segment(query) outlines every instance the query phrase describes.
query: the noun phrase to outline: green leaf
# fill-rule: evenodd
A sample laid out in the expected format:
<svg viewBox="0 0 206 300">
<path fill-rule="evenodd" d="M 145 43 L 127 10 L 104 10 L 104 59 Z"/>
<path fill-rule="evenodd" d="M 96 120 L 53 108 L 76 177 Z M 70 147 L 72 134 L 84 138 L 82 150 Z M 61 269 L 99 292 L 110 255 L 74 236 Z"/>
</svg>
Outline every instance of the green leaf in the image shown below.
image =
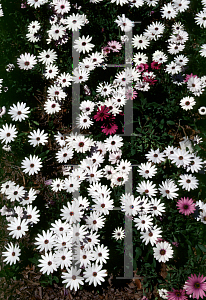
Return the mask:
<svg viewBox="0 0 206 300">
<path fill-rule="evenodd" d="M 36 121 L 32 121 L 33 123 L 39 126 L 39 123 Z"/>
<path fill-rule="evenodd" d="M 206 247 L 200 244 L 198 244 L 198 247 L 203 251 L 201 252 L 206 252 Z"/>
<path fill-rule="evenodd" d="M 175 122 L 173 121 L 168 120 L 167 123 L 169 125 L 175 125 Z"/>
</svg>

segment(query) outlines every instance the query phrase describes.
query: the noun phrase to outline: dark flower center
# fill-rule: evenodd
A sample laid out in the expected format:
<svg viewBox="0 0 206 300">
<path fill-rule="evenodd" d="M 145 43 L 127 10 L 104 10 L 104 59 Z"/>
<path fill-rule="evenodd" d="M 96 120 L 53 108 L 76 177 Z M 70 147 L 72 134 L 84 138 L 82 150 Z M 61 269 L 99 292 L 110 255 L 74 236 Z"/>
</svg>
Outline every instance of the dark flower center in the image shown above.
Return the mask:
<svg viewBox="0 0 206 300">
<path fill-rule="evenodd" d="M 56 106 L 56 104 L 52 104 L 52 106 L 50 107 L 55 108 Z"/>
<path fill-rule="evenodd" d="M 95 220 L 94 219 L 93 224 L 97 224 L 97 221 Z"/>
<path fill-rule="evenodd" d="M 183 156 L 179 156 L 179 160 L 183 160 Z"/>
<path fill-rule="evenodd" d="M 51 260 L 50 262 L 49 260 L 48 265 L 51 266 L 52 264 Z"/>
<path fill-rule="evenodd" d="M 168 190 L 164 191 L 168 194 L 171 192 Z"/>
<path fill-rule="evenodd" d="M 12 252 L 12 256 L 15 256 L 15 252 Z"/>
<path fill-rule="evenodd" d="M 93 272 L 93 276 L 96 277 L 97 276 L 97 272 Z"/>
<path fill-rule="evenodd" d="M 58 32 L 59 34 L 59 30 L 55 30 L 56 35 Z"/>
<path fill-rule="evenodd" d="M 158 154 L 155 154 L 152 156 L 157 157 L 158 157 Z"/>
<path fill-rule="evenodd" d="M 79 144 L 79 147 L 83 147 L 84 145 L 83 141 L 82 143 L 81 141 Z"/>
<path fill-rule="evenodd" d="M 104 202 L 103 204 L 102 202 L 101 207 L 104 208 L 105 206 Z"/>
<path fill-rule="evenodd" d="M 17 226 L 17 230 L 21 230 L 21 226 Z"/>
<path fill-rule="evenodd" d="M 200 287 L 200 283 L 198 282 L 197 281 L 194 285 L 195 288 L 199 289 Z"/>
<path fill-rule="evenodd" d="M 74 274 L 72 277 L 73 280 L 76 280 L 76 276 Z"/>
<path fill-rule="evenodd" d="M 184 205 L 183 209 L 184 207 L 184 209 L 188 209 L 188 205 Z"/>
<path fill-rule="evenodd" d="M 7 133 L 7 137 L 8 137 L 12 134 L 9 133 Z"/>
<path fill-rule="evenodd" d="M 151 232 L 148 234 L 151 238 L 153 235 L 153 233 Z"/>
<path fill-rule="evenodd" d="M 98 253 L 98 256 L 101 257 L 102 257 L 102 253 Z"/>
<path fill-rule="evenodd" d="M 163 249 L 161 249 L 160 252 L 161 255 L 165 255 L 166 253 L 167 252 Z"/>
<path fill-rule="evenodd" d="M 64 255 L 60 258 L 63 260 L 67 259 L 66 258 Z"/>
<path fill-rule="evenodd" d="M 86 44 L 86 42 L 82 42 L 82 46 L 85 46 Z"/>
<path fill-rule="evenodd" d="M 83 259 L 86 259 L 88 257 L 85 255 L 83 255 Z"/>
<path fill-rule="evenodd" d="M 188 179 L 187 178 L 186 182 L 189 183 L 192 181 Z"/>
<path fill-rule="evenodd" d="M 23 113 L 20 111 L 18 111 L 17 114 L 20 115 Z"/>
<path fill-rule="evenodd" d="M 31 165 L 30 163 L 30 167 L 33 168 L 34 166 L 33 162 Z"/>
<path fill-rule="evenodd" d="M 39 141 L 40 139 L 40 137 L 37 137 L 36 140 Z"/>
<path fill-rule="evenodd" d="M 24 66 L 29 66 L 30 64 L 29 60 L 28 62 L 27 60 L 24 64 L 26 65 Z"/>
<path fill-rule="evenodd" d="M 44 242 L 46 244 L 50 243 L 48 242 L 50 241 L 46 239 Z"/>
<path fill-rule="evenodd" d="M 59 231 L 63 231 L 64 229 L 65 228 L 61 227 L 60 226 Z"/>
</svg>

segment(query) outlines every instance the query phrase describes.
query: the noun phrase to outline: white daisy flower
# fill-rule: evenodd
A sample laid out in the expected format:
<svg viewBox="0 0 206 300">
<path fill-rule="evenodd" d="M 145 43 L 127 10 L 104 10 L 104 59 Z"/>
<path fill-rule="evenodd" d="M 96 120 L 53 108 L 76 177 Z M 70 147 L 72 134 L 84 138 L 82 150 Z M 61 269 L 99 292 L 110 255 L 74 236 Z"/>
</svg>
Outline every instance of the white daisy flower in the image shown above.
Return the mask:
<svg viewBox="0 0 206 300">
<path fill-rule="evenodd" d="M 139 183 L 137 189 L 136 187 L 137 192 L 141 194 L 141 195 L 145 195 L 144 194 L 149 197 L 151 197 L 155 196 L 157 192 L 156 185 L 151 182 L 147 180 L 148 181 L 142 181 Z"/>
<path fill-rule="evenodd" d="M 23 219 L 22 221 L 20 217 L 17 218 L 15 216 L 12 222 L 9 224 L 7 229 L 10 231 L 9 234 L 10 235 L 12 235 L 12 237 L 18 239 L 25 235 L 28 230 L 27 220 Z"/>
<path fill-rule="evenodd" d="M 30 145 L 34 146 L 32 147 L 39 146 L 39 144 L 45 145 L 48 141 L 48 134 L 43 132 L 45 131 L 44 130 L 40 131 L 39 127 L 36 132 L 36 130 L 35 130 L 28 135 L 29 141 Z"/>
<path fill-rule="evenodd" d="M 168 180 L 168 178 L 164 183 L 162 180 L 162 185 L 159 185 L 159 188 L 158 188 L 163 197 L 167 197 L 167 199 L 172 199 L 178 197 L 178 193 L 175 192 L 179 190 L 179 189 L 172 180 Z"/>
<path fill-rule="evenodd" d="M 125 236 L 125 230 L 121 227 L 119 227 L 115 229 L 112 234 L 113 238 L 116 238 L 114 239 L 119 240 L 120 238 L 120 240 L 124 238 Z"/>
<path fill-rule="evenodd" d="M 81 271 L 81 269 L 77 269 L 76 267 L 71 267 L 71 269 L 68 269 L 67 272 L 62 272 L 62 279 L 63 279 L 62 283 L 65 284 L 66 284 L 66 288 L 70 287 L 70 290 L 74 289 L 76 292 L 80 285 L 84 285 L 84 278 L 80 276 L 79 275 Z"/>
<path fill-rule="evenodd" d="M 63 180 L 62 180 L 58 178 L 56 178 L 56 179 L 52 181 L 51 187 L 52 191 L 57 192 L 62 190 L 63 188 Z"/>
<path fill-rule="evenodd" d="M 182 186 L 182 188 L 188 191 L 196 189 L 198 186 L 198 179 L 197 181 L 196 177 L 193 176 L 189 174 L 182 175 L 181 173 L 180 178 L 180 180 L 178 180 L 180 186 Z"/>
<path fill-rule="evenodd" d="M 135 224 L 136 222 L 135 227 L 137 227 L 137 229 L 142 231 L 147 230 L 147 231 L 152 227 L 153 223 L 152 221 L 153 221 L 152 217 L 147 215 L 142 215 L 137 218 L 134 218 L 134 220 Z"/>
<path fill-rule="evenodd" d="M 132 44 L 135 48 L 140 49 L 142 50 L 147 48 L 149 46 L 150 42 L 147 37 L 141 34 L 139 35 L 135 35 L 133 39 L 132 37 Z"/>
<path fill-rule="evenodd" d="M 133 26 L 134 28 L 134 23 L 132 21 L 125 17 L 125 14 L 122 14 L 122 17 L 118 16 L 117 15 L 117 19 L 113 22 L 117 23 L 117 24 L 121 29 L 122 31 L 129 32 L 132 28 Z"/>
<path fill-rule="evenodd" d="M 97 284 L 101 285 L 101 282 L 103 282 L 106 280 L 103 278 L 107 276 L 107 272 L 106 270 L 102 270 L 102 265 L 92 264 L 91 266 L 87 266 L 83 274 L 85 279 L 85 282 L 89 282 L 89 285 L 93 284 L 96 288 Z"/>
<path fill-rule="evenodd" d="M 199 108 L 198 111 L 200 115 L 206 115 L 206 107 L 204 106 L 203 106 Z"/>
<path fill-rule="evenodd" d="M 145 155 L 149 162 L 150 161 L 154 163 L 160 163 L 164 161 L 165 160 L 165 156 L 163 152 L 162 154 L 159 150 L 159 148 L 155 150 L 152 149 L 148 152 L 149 153 Z"/>
<path fill-rule="evenodd" d="M 45 252 L 50 251 L 53 247 L 55 243 L 56 238 L 52 231 L 48 230 L 45 232 L 43 229 L 42 234 L 39 234 L 38 232 L 36 239 L 35 237 L 36 242 L 34 243 L 39 251 L 41 251 L 45 250 Z"/>
<path fill-rule="evenodd" d="M 8 264 L 9 263 L 10 265 L 15 264 L 16 264 L 16 262 L 20 260 L 21 251 L 19 247 L 19 245 L 15 244 L 14 246 L 13 243 L 8 244 L 5 248 L 8 251 L 4 252 L 2 252 L 2 256 L 4 256 L 5 257 L 3 261 Z"/>
<path fill-rule="evenodd" d="M 4 141 L 6 145 L 12 141 L 14 141 L 14 137 L 15 138 L 17 137 L 17 133 L 16 126 L 11 124 L 8 125 L 7 122 L 4 126 L 3 124 L 3 128 L 4 129 L 0 128 L 0 141 L 1 139 L 3 143 Z"/>
<path fill-rule="evenodd" d="M 48 65 L 52 65 L 57 58 L 57 52 L 52 49 L 47 49 L 49 50 L 44 50 L 41 52 L 40 53 L 37 58 L 38 58 L 38 61 L 43 63 L 44 64 Z"/>
<path fill-rule="evenodd" d="M 20 69 L 27 70 L 32 69 L 37 63 L 36 56 L 33 56 L 35 55 L 28 53 L 24 53 L 26 54 L 21 54 L 19 59 L 18 57 L 17 59 L 17 63 Z"/>
<path fill-rule="evenodd" d="M 153 248 L 154 254 L 155 259 L 159 261 L 160 262 L 164 262 L 164 263 L 169 260 L 169 259 L 173 257 L 173 252 L 174 252 L 171 246 L 168 242 L 160 242 L 155 246 L 157 247 Z"/>
<path fill-rule="evenodd" d="M 193 98 L 195 97 L 191 97 L 187 96 L 187 97 L 182 98 L 180 102 L 180 106 L 185 110 L 187 110 L 185 111 L 193 109 L 193 107 L 196 103 L 195 99 Z"/>
<path fill-rule="evenodd" d="M 152 178 L 157 173 L 157 169 L 154 165 L 153 167 L 151 162 L 146 162 L 148 163 L 141 163 L 141 165 L 137 167 L 139 167 L 139 170 L 137 170 L 140 175 L 147 179 L 150 178 Z"/>
<path fill-rule="evenodd" d="M 88 52 L 92 50 L 92 49 L 95 45 L 89 42 L 92 40 L 92 37 L 89 37 L 89 34 L 86 38 L 84 35 L 81 37 L 79 37 L 79 39 L 74 41 L 74 49 L 76 49 L 80 54 L 82 51 L 84 55 L 86 51 L 87 52 Z"/>
<path fill-rule="evenodd" d="M 155 245 L 157 240 L 162 237 L 161 235 L 162 231 L 161 229 L 157 227 L 157 225 L 154 226 L 145 231 L 141 231 L 140 234 L 140 238 L 142 239 L 142 243 L 143 241 L 147 246 L 148 242 L 149 244 L 150 242 L 153 247 Z"/>
<path fill-rule="evenodd" d="M 47 100 L 44 105 L 44 108 L 47 114 L 53 114 L 60 111 L 61 109 L 60 105 L 59 104 L 59 103 L 54 100 Z"/>
<path fill-rule="evenodd" d="M 45 253 L 45 255 L 41 255 L 41 258 L 43 259 L 39 259 L 39 263 L 40 262 L 38 265 L 38 267 L 42 268 L 40 270 L 40 273 L 41 271 L 44 275 L 46 273 L 48 275 L 52 273 L 57 270 L 58 265 L 57 265 L 54 254 L 51 253 L 53 252 L 48 252 L 50 253 Z"/>
<path fill-rule="evenodd" d="M 39 157 L 34 155 L 35 156 L 30 155 L 28 159 L 27 157 L 22 161 L 21 166 L 23 168 L 23 172 L 27 174 L 32 175 L 37 174 L 41 167 L 42 167 L 42 163 L 40 158 Z"/>
</svg>

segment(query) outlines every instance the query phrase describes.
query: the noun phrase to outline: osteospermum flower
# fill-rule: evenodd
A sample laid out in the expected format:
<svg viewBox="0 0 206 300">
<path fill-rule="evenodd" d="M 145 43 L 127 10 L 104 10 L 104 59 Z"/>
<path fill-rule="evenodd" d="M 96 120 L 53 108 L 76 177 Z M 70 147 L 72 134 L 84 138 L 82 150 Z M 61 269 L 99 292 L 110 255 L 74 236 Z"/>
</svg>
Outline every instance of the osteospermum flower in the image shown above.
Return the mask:
<svg viewBox="0 0 206 300">
<path fill-rule="evenodd" d="M 180 102 L 180 106 L 185 110 L 187 110 L 185 111 L 189 110 L 193 109 L 193 107 L 196 103 L 195 99 L 193 98 L 195 97 L 186 97 L 182 98 Z"/>
<path fill-rule="evenodd" d="M 186 300 L 187 298 L 187 296 L 185 294 L 185 290 L 181 289 L 179 290 L 175 290 L 173 287 L 172 289 L 173 290 L 172 292 L 168 292 L 168 296 L 167 299 L 170 300 Z"/>
<path fill-rule="evenodd" d="M 85 55 L 85 52 L 88 52 L 92 50 L 92 49 L 95 45 L 89 42 L 92 40 L 92 37 L 89 37 L 89 34 L 86 38 L 84 35 L 80 38 L 79 36 L 79 39 L 74 41 L 74 44 L 76 45 L 73 46 L 75 50 L 79 52 L 79 53 L 83 52 Z"/>
<path fill-rule="evenodd" d="M 5 247 L 7 251 L 2 253 L 2 256 L 6 257 L 4 258 L 6 259 L 2 260 L 8 264 L 8 262 L 11 266 L 13 263 L 16 264 L 16 262 L 20 260 L 19 255 L 20 257 L 21 251 L 18 245 L 14 245 L 11 243 L 6 247 Z"/>
<path fill-rule="evenodd" d="M 12 115 L 11 116 L 12 120 L 16 121 L 20 121 L 21 123 L 21 121 L 26 119 L 27 117 L 28 119 L 28 115 L 27 115 L 30 111 L 29 112 L 29 107 L 26 107 L 26 103 L 20 102 L 22 103 L 17 102 L 17 105 L 13 104 L 13 106 L 10 106 L 10 110 L 8 111 L 8 114 Z"/>
<path fill-rule="evenodd" d="M 112 234 L 112 237 L 116 239 L 116 240 L 121 239 L 123 239 L 125 236 L 125 232 L 123 228 L 121 227 L 120 229 L 119 227 L 115 229 Z"/>
<path fill-rule="evenodd" d="M 35 156 L 30 155 L 30 156 L 28 159 L 27 157 L 22 161 L 21 166 L 24 170 L 23 169 L 24 173 L 29 173 L 29 175 L 33 175 L 38 173 L 38 172 L 42 166 L 42 164 L 41 159 L 34 155 Z"/>
<path fill-rule="evenodd" d="M 7 144 L 14 140 L 14 137 L 15 139 L 17 135 L 17 131 L 15 125 L 9 124 L 9 127 L 8 124 L 4 124 L 6 125 L 3 125 L 3 130 L 1 127 L 0 130 L 0 141 L 1 139 L 3 143 L 4 141 L 6 145 Z"/>
<path fill-rule="evenodd" d="M 200 277 L 200 272 L 197 278 L 196 274 L 191 274 L 191 275 L 186 282 L 184 286 L 184 290 L 185 289 L 187 294 L 189 295 L 192 294 L 192 297 L 195 298 L 199 299 L 200 296 L 203 299 L 206 295 L 205 293 L 206 289 L 206 281 L 205 283 L 206 278 L 202 274 Z"/>
<path fill-rule="evenodd" d="M 94 114 L 94 119 L 97 121 L 102 121 L 110 116 L 110 113 L 108 113 L 109 110 L 110 109 L 105 106 L 101 106 L 101 109 L 98 108 L 98 110 L 96 114 L 95 116 Z"/>
<path fill-rule="evenodd" d="M 17 63 L 20 69 L 28 70 L 33 68 L 34 66 L 37 62 L 36 58 L 33 54 L 27 53 L 23 54 L 21 54 L 19 59 L 18 57 L 17 59 Z"/>
<path fill-rule="evenodd" d="M 187 215 L 192 214 L 190 213 L 194 213 L 194 212 L 196 208 L 195 209 L 195 204 L 192 199 L 189 199 L 189 197 L 185 198 L 186 197 L 182 198 L 181 199 L 180 201 L 179 199 L 176 205 L 178 208 L 180 213 Z"/>
<path fill-rule="evenodd" d="M 93 283 L 95 287 L 99 284 L 101 285 L 101 282 L 103 282 L 106 280 L 103 277 L 107 276 L 106 270 L 102 270 L 102 265 L 97 265 L 96 263 L 89 266 L 87 266 L 84 272 L 84 274 L 85 282 L 89 282 L 89 286 L 90 285 Z"/>
<path fill-rule="evenodd" d="M 155 246 L 157 247 L 153 248 L 154 252 L 154 255 L 155 259 L 159 261 L 160 262 L 164 262 L 164 263 L 169 260 L 169 259 L 173 257 L 173 252 L 172 248 L 168 242 L 160 242 Z"/>
</svg>

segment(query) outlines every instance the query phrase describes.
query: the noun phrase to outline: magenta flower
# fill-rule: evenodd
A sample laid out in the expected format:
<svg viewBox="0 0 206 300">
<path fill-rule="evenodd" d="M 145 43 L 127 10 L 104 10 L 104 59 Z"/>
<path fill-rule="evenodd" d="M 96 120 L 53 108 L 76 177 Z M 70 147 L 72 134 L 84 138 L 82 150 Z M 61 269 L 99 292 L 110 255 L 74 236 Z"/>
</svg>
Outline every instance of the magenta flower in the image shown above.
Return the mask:
<svg viewBox="0 0 206 300">
<path fill-rule="evenodd" d="M 186 75 L 184 82 L 186 82 L 192 77 L 199 77 L 197 75 L 193 75 L 193 73 L 189 74 L 191 75 L 187 74 Z"/>
<path fill-rule="evenodd" d="M 115 41 L 110 41 L 112 42 L 108 42 L 108 47 L 114 52 L 119 52 L 120 49 L 121 51 L 122 46 L 119 42 Z"/>
<path fill-rule="evenodd" d="M 136 70 L 139 72 L 143 72 L 145 69 L 144 64 L 138 64 L 140 65 L 136 66 Z"/>
<path fill-rule="evenodd" d="M 182 198 L 181 199 L 180 201 L 179 199 L 176 205 L 178 208 L 180 213 L 187 215 L 192 214 L 190 213 L 194 213 L 195 209 L 195 204 L 192 199 L 189 199 L 189 197 L 185 198 L 186 197 Z"/>
<path fill-rule="evenodd" d="M 185 284 L 184 287 L 188 295 L 193 294 L 192 297 L 198 299 L 199 299 L 200 296 L 203 299 L 204 296 L 206 296 L 205 294 L 206 288 L 206 282 L 204 282 L 206 279 L 206 277 L 203 277 L 203 275 L 200 276 L 200 273 L 198 276 L 191 274 L 191 277 L 188 277 L 188 279 Z"/>
<path fill-rule="evenodd" d="M 156 84 L 154 83 L 158 81 L 152 78 L 154 77 L 150 77 L 146 76 L 144 78 L 143 76 L 143 81 L 148 82 L 150 86 L 151 85 L 152 85 Z"/>
<path fill-rule="evenodd" d="M 127 100 L 131 99 L 132 100 L 136 98 L 138 94 L 133 88 L 129 88 L 126 93 L 126 96 Z"/>
<path fill-rule="evenodd" d="M 172 292 L 168 292 L 168 300 L 186 300 L 187 298 L 187 296 L 185 294 L 185 290 L 181 289 L 179 290 L 175 290 L 173 287 L 172 289 L 173 290 Z"/>
<path fill-rule="evenodd" d="M 151 64 L 151 68 L 154 69 L 160 69 L 161 68 L 161 64 L 157 63 L 159 62 L 153 61 Z"/>
<path fill-rule="evenodd" d="M 94 119 L 96 119 L 96 121 L 102 121 L 110 116 L 110 113 L 108 113 L 109 110 L 110 109 L 105 106 L 101 106 L 101 109 L 98 108 L 98 112 L 97 112 L 95 116 L 94 114 Z"/>
<path fill-rule="evenodd" d="M 54 179 L 49 179 L 47 180 L 43 183 L 47 186 L 52 184 L 53 180 Z"/>
<path fill-rule="evenodd" d="M 177 242 L 172 242 L 172 244 L 176 247 L 180 246 L 179 245 L 179 243 Z"/>
<path fill-rule="evenodd" d="M 101 48 L 103 49 L 103 53 L 106 54 L 110 53 L 111 48 L 106 46 L 106 47 Z"/>
<path fill-rule="evenodd" d="M 105 125 L 101 126 L 102 129 L 103 127 L 102 132 L 105 133 L 106 135 L 111 134 L 109 135 L 114 134 L 115 134 L 118 128 L 118 127 L 115 123 L 111 124 L 112 123 Z"/>
</svg>

